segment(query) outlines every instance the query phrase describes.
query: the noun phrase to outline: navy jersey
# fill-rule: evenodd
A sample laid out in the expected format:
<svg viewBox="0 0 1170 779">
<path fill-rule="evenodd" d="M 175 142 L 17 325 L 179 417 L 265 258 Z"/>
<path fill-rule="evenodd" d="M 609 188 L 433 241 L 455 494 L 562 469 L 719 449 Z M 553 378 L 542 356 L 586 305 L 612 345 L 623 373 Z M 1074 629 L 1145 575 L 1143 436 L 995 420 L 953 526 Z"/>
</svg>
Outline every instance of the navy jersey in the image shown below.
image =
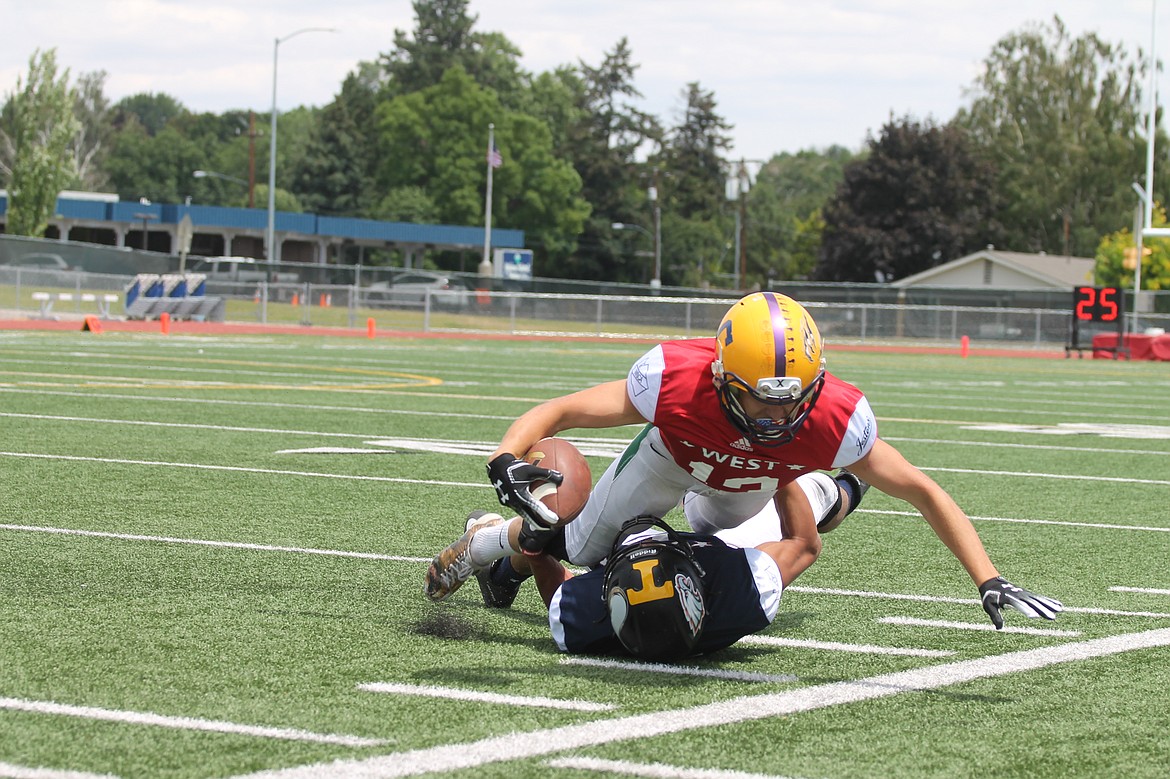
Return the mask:
<svg viewBox="0 0 1170 779">
<path fill-rule="evenodd" d="M 706 622 L 694 653 L 709 653 L 729 646 L 744 636 L 760 631 L 771 623 L 777 612 L 783 587 L 778 568 L 770 557 L 755 549 L 731 547 L 713 536 L 688 533 L 679 533 L 691 544 L 695 559 L 704 572 L 703 582 L 707 605 Z M 625 651 L 613 631 L 603 597 L 604 567 L 600 566 L 564 582 L 555 594 L 549 606 L 549 623 L 554 641 L 560 650 L 571 653 L 602 654 Z"/>
</svg>

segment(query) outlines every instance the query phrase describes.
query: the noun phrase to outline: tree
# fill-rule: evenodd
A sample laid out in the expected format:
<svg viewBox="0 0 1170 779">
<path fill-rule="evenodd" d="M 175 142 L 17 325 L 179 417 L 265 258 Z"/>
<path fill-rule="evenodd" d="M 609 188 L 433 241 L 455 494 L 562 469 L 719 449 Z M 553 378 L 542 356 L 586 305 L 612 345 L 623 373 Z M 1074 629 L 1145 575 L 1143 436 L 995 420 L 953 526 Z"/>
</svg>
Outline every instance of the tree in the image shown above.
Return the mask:
<svg viewBox="0 0 1170 779">
<path fill-rule="evenodd" d="M 652 170 L 637 160 L 638 153 L 648 145 L 660 145 L 663 131 L 656 119 L 633 106 L 632 99 L 642 97 L 633 82 L 636 69 L 627 40 L 623 37 L 596 67 L 580 62 L 577 77 L 562 75 L 562 84 L 575 95 L 577 108 L 570 115 L 578 120 L 566 127 L 561 154 L 570 159 L 582 182 L 582 194 L 593 210 L 579 241 L 580 248 L 566 263 L 562 271 L 567 278 L 621 281 L 643 281 L 644 262 L 632 259 L 619 239 L 615 239 L 611 224 L 617 222 L 638 224 L 644 227 L 652 222 L 647 190 L 654 183 Z"/>
<path fill-rule="evenodd" d="M 74 186 L 85 191 L 98 191 L 107 185 L 108 177 L 103 166 L 109 152 L 114 131 L 113 116 L 109 101 L 104 95 L 105 70 L 80 75 L 77 81 L 75 92 L 74 114 L 78 122 L 78 130 L 70 145 L 70 150 L 77 179 Z"/>
<path fill-rule="evenodd" d="M 398 207 L 382 208 L 377 203 L 390 193 L 377 193 L 374 182 L 377 161 L 375 114 L 379 103 L 380 69 L 375 63 L 363 62 L 346 77 L 338 94 L 331 103 L 317 114 L 303 160 L 293 173 L 294 190 L 309 210 L 327 214 L 358 216 L 369 216 L 375 213 L 427 213 L 428 209 L 419 210 L 412 206 L 401 212 Z"/>
<path fill-rule="evenodd" d="M 973 103 L 956 118 L 999 171 L 998 188 L 1004 200 L 1000 217 L 1005 229 L 1006 246 L 1014 250 L 1090 256 L 1103 235 L 1127 224 L 1136 199 L 1129 185 L 1141 178 L 1145 157 L 1140 83 L 1151 64 L 1147 58 L 1135 64 L 1121 47 L 1105 43 L 1092 33 L 1073 39 L 1058 16 L 1048 25 L 1032 25 L 997 42 L 984 64 L 984 71 L 970 91 Z M 1166 163 L 1161 160 L 1158 178 L 1166 188 Z"/>
<path fill-rule="evenodd" d="M 341 101 L 334 101 L 323 110 L 312 130 L 310 140 L 301 164 L 294 176 L 294 189 L 309 210 L 320 214 L 357 216 L 363 211 L 366 195 L 370 190 L 370 168 L 363 164 L 363 137 Z"/>
<path fill-rule="evenodd" d="M 58 75 L 55 48 L 42 54 L 38 49 L 30 58 L 27 82 L 18 77 L 15 91 L 8 99 L 3 111 L 2 143 L 4 160 L 0 162 L 8 191 L 7 231 L 13 234 L 41 237 L 47 228 L 49 218 L 54 212 L 58 195 L 77 175 L 68 148 L 77 133 L 79 124 L 74 114 L 75 93 L 68 85 L 68 69 Z"/>
<path fill-rule="evenodd" d="M 120 128 L 126 125 L 133 116 L 139 127 L 149 135 L 154 136 L 161 132 L 172 120 L 186 113 L 187 109 L 175 98 L 163 93 L 141 93 L 121 99 L 114 108 L 116 117 L 115 124 Z"/>
<path fill-rule="evenodd" d="M 747 217 L 743 232 L 749 276 L 755 274 L 776 280 L 806 279 L 813 271 L 819 251 L 823 224 L 822 209 L 843 181 L 845 166 L 857 156 L 842 146 L 833 146 L 823 150 L 811 149 L 777 155 L 762 166 L 747 196 Z"/>
<path fill-rule="evenodd" d="M 1115 232 L 1103 238 L 1096 252 L 1095 280 L 1097 284 L 1116 286 L 1133 289 L 1136 266 L 1136 245 L 1133 233 L 1127 228 Z M 1170 290 L 1170 241 L 1160 238 L 1148 238 L 1144 240 L 1141 280 L 1141 287 L 1145 290 Z M 1168 227 L 1166 210 L 1159 204 L 1154 209 L 1151 227 Z"/>
<path fill-rule="evenodd" d="M 457 65 L 446 72 L 439 84 L 416 93 L 395 98 L 378 108 L 379 158 L 377 185 L 380 190 L 395 194 L 394 204 L 402 204 L 413 187 L 422 190 L 437 210 L 438 221 L 449 224 L 483 225 L 488 125 L 494 122 L 496 143 L 504 158 L 504 165 L 494 172 L 493 224 L 527 231 L 544 267 L 557 269 L 573 248 L 589 206 L 580 198 L 580 180 L 567 162 L 554 158 L 550 131 L 538 120 L 503 109 L 495 92 L 481 88 Z M 421 203 L 416 191 L 412 203 Z"/>
<path fill-rule="evenodd" d="M 975 155 L 963 130 L 954 124 L 943 126 L 906 119 L 886 123 L 879 138 L 869 140 L 869 156 L 845 166 L 843 183 L 825 209 L 823 241 L 815 275 L 819 280 L 872 282 L 900 279 L 968 253 L 995 241 L 999 230 L 995 222 L 994 169 Z"/>
<path fill-rule="evenodd" d="M 388 79 L 386 87 L 389 96 L 400 96 L 420 91 L 438 84 L 449 69 L 459 66 L 479 85 L 496 91 L 504 105 L 514 107 L 527 77 L 519 67 L 520 51 L 500 33 L 478 33 L 473 30 L 478 17 L 468 13 L 469 0 L 414 0 L 412 4 L 416 19 L 416 27 L 412 37 L 402 30 L 394 31 L 394 49 L 381 57 Z"/>
<path fill-rule="evenodd" d="M 685 218 L 710 218 L 722 210 L 725 200 L 725 187 L 727 165 L 722 156 L 731 148 L 731 138 L 727 133 L 733 128 L 716 111 L 716 101 L 712 92 L 702 90 L 698 82 L 692 82 L 680 93 L 685 105 L 680 120 L 668 133 L 660 155 L 661 167 L 672 173 L 672 185 L 664 195 L 664 208 Z"/>
</svg>

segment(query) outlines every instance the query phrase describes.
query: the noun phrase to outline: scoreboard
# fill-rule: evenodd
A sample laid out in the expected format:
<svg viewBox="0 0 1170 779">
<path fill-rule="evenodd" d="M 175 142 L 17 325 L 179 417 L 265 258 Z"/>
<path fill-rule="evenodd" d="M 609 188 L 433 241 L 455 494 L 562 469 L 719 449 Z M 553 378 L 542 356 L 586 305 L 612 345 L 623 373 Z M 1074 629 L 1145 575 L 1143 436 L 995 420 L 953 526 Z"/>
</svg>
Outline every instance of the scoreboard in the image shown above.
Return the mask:
<svg viewBox="0 0 1170 779">
<path fill-rule="evenodd" d="M 1082 328 L 1098 331 L 1116 329 L 1116 341 L 1114 346 L 1102 349 L 1114 353 L 1115 359 L 1119 352 L 1126 351 L 1124 345 L 1124 325 L 1123 292 L 1117 287 L 1078 286 L 1073 289 L 1072 318 L 1070 330 L 1070 342 L 1066 349 L 1066 357 L 1075 349 L 1081 357 L 1081 350 L 1093 348 L 1091 341 L 1093 332 L 1082 333 Z M 1078 342 L 1082 334 L 1089 335 L 1090 343 L 1083 345 Z"/>
<path fill-rule="evenodd" d="M 1074 289 L 1074 305 L 1073 314 L 1075 319 L 1082 322 L 1116 323 L 1121 315 L 1121 294 L 1117 287 L 1101 287 L 1081 286 Z"/>
</svg>

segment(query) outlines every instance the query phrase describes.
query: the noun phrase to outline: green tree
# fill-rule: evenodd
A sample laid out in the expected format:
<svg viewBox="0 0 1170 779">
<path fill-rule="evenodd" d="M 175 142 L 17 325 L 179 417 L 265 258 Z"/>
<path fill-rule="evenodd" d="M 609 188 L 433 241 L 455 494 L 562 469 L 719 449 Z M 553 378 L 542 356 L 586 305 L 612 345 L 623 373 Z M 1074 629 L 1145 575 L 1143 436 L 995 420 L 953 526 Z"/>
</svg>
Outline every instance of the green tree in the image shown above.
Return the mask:
<svg viewBox="0 0 1170 779">
<path fill-rule="evenodd" d="M 964 130 L 953 124 L 941 126 L 904 119 L 885 124 L 878 139 L 869 139 L 869 155 L 846 166 L 843 183 L 825 209 L 821 252 L 815 272 L 817 279 L 831 281 L 890 281 L 905 277 L 963 255 L 996 241 L 998 227 L 995 222 L 994 169 L 974 154 Z"/>
<path fill-rule="evenodd" d="M 117 135 L 107 163 L 111 184 L 122 200 L 137 200 L 144 198 L 156 202 L 181 202 L 193 189 L 192 171 L 206 167 L 206 154 L 200 146 L 185 136 L 175 126 L 169 126 L 152 136 L 133 118 Z"/>
<path fill-rule="evenodd" d="M 958 114 L 957 121 L 970 132 L 975 143 L 999 169 L 998 189 L 1004 200 L 999 216 L 1005 228 L 1006 246 L 1014 250 L 1091 256 L 1102 235 L 1128 223 L 1135 200 L 1129 184 L 1140 179 L 1146 163 L 1141 83 L 1151 63 L 1147 59 L 1135 64 L 1120 45 L 1110 45 L 1091 33 L 1073 39 L 1058 16 L 1048 25 L 1031 25 L 998 41 L 984 64 L 984 71 L 970 91 L 972 105 Z M 1166 164 L 1161 160 L 1158 178 L 1166 188 Z"/>
<path fill-rule="evenodd" d="M 141 129 L 151 136 L 157 135 L 174 119 L 186 113 L 187 109 L 174 97 L 161 93 L 139 93 L 122 99 L 114 107 L 115 123 L 119 128 L 125 125 L 133 118 Z"/>
<path fill-rule="evenodd" d="M 55 48 L 42 53 L 38 50 L 30 58 L 27 80 L 18 77 L 15 92 L 8 97 L 4 110 L 3 143 L 4 154 L 3 171 L 8 191 L 7 231 L 13 234 L 39 237 L 44 234 L 55 208 L 58 195 L 75 178 L 76 173 L 69 147 L 80 126 L 74 114 L 75 93 L 68 85 L 68 69 L 58 75 Z"/>
<path fill-rule="evenodd" d="M 113 113 L 109 101 L 104 94 L 104 83 L 107 75 L 103 70 L 80 75 L 75 86 L 74 114 L 78 122 L 78 130 L 70 145 L 76 177 L 75 188 L 87 191 L 100 191 L 108 182 L 105 165 L 114 134 Z"/>
<path fill-rule="evenodd" d="M 416 25 L 413 35 L 397 28 L 394 33 L 394 49 L 381 57 L 388 80 L 386 90 L 390 96 L 400 96 L 420 91 L 438 84 L 449 69 L 460 66 L 478 85 L 495 90 L 505 106 L 515 107 L 527 78 L 519 66 L 520 51 L 500 33 L 481 33 L 473 30 L 478 17 L 468 13 L 469 0 L 415 0 L 411 3 L 415 13 Z"/>
<path fill-rule="evenodd" d="M 731 147 L 731 139 L 728 133 L 732 128 L 716 111 L 716 100 L 712 92 L 702 90 L 697 82 L 692 82 L 680 93 L 685 105 L 679 123 L 668 131 L 659 159 L 661 167 L 672 173 L 672 184 L 664 195 L 664 208 L 685 218 L 710 218 L 724 209 L 727 168 L 724 156 Z"/>
<path fill-rule="evenodd" d="M 1136 266 L 1136 248 L 1135 237 L 1130 229 L 1122 229 L 1104 237 L 1098 247 L 1096 253 L 1095 279 L 1097 284 L 1117 286 L 1129 289 L 1133 289 Z M 1163 238 L 1146 238 L 1143 242 L 1143 254 L 1141 284 L 1142 290 L 1170 290 L 1170 241 Z M 1159 203 L 1153 210 L 1153 227 L 1167 227 L 1169 223 L 1165 209 Z"/>
<path fill-rule="evenodd" d="M 634 282 L 643 281 L 644 262 L 634 258 L 621 237 L 615 235 L 611 225 L 616 222 L 637 224 L 645 228 L 652 223 L 651 207 L 647 197 L 648 188 L 653 185 L 653 171 L 637 159 L 641 149 L 662 143 L 662 129 L 654 117 L 637 109 L 632 101 L 642 95 L 634 86 L 635 66 L 627 40 L 623 37 L 596 67 L 580 62 L 577 77 L 562 74 L 561 83 L 576 96 L 577 108 L 570 115 L 578 120 L 566 126 L 561 154 L 570 159 L 582 182 L 582 194 L 593 210 L 579 241 L 580 249 L 564 264 L 563 275 L 568 278 Z"/>
<path fill-rule="evenodd" d="M 808 149 L 795 153 L 779 153 L 762 166 L 746 197 L 747 218 L 744 227 L 744 240 L 749 273 L 776 280 L 806 279 L 813 271 L 820 244 L 819 230 L 824 224 L 821 211 L 843 181 L 845 166 L 857 156 L 842 146 L 833 146 L 823 150 Z"/>
<path fill-rule="evenodd" d="M 412 205 L 401 212 L 397 205 L 384 208 L 377 204 L 391 193 L 379 196 L 374 183 L 377 155 L 374 127 L 380 87 L 380 68 L 375 63 L 363 62 L 346 77 L 338 94 L 331 103 L 317 114 L 302 161 L 293 174 L 294 190 L 308 209 L 317 213 L 355 216 L 367 216 L 377 213 L 428 213 L 429 209 L 418 210 Z"/>
<path fill-rule="evenodd" d="M 553 157 L 551 135 L 541 121 L 503 109 L 495 92 L 481 88 L 458 65 L 447 71 L 438 85 L 385 102 L 377 111 L 380 148 L 377 186 L 385 192 L 407 193 L 412 186 L 422 190 L 437 209 L 438 220 L 446 224 L 483 225 L 488 125 L 494 121 L 496 142 L 505 164 L 494 172 L 493 225 L 526 230 L 544 268 L 558 268 L 573 248 L 588 206 L 580 197 L 580 181 L 568 163 Z"/>
</svg>

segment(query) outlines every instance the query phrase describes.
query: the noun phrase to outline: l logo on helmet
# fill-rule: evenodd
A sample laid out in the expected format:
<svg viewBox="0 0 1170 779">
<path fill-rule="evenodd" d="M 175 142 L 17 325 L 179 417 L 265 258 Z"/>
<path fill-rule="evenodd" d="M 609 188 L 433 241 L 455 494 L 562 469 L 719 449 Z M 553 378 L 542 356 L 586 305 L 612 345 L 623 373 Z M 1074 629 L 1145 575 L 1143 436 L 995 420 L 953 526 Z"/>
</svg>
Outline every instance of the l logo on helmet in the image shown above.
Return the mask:
<svg viewBox="0 0 1170 779">
<path fill-rule="evenodd" d="M 805 356 L 810 363 L 815 361 L 815 337 L 811 326 L 807 317 L 802 319 L 802 337 Z"/>
<path fill-rule="evenodd" d="M 660 585 L 655 584 L 653 572 L 660 562 L 656 559 L 651 559 L 633 563 L 632 567 L 641 575 L 641 587 L 637 589 L 627 589 L 626 593 L 630 606 L 652 601 L 664 599 L 673 597 L 675 592 L 673 583 L 669 580 Z"/>
</svg>

